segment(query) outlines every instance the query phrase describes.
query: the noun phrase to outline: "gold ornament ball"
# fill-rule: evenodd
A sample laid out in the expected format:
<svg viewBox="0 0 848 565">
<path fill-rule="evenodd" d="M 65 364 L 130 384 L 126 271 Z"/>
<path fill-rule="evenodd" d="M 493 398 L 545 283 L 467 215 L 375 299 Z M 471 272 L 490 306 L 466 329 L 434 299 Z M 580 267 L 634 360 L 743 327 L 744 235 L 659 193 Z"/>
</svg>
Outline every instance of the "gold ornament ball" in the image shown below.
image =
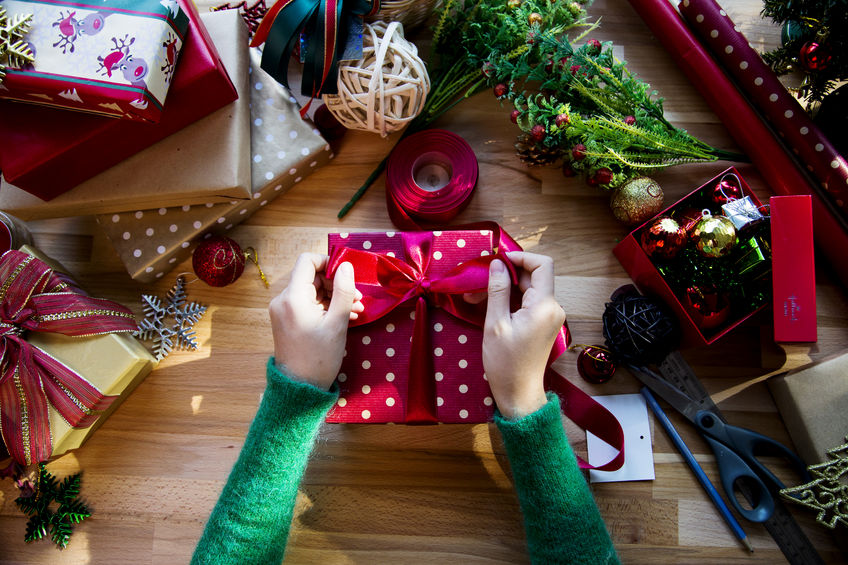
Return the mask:
<svg viewBox="0 0 848 565">
<path fill-rule="evenodd" d="M 610 207 L 616 219 L 629 226 L 641 224 L 651 218 L 662 210 L 664 197 L 662 189 L 656 181 L 647 177 L 639 177 L 630 180 L 613 192 L 610 203 Z"/>
<path fill-rule="evenodd" d="M 508 3 L 508 7 L 512 9 L 516 9 L 520 7 L 522 3 L 522 0 L 509 0 Z"/>
<path fill-rule="evenodd" d="M 533 12 L 528 15 L 528 23 L 531 25 L 541 25 L 541 24 L 543 20 L 543 16 L 537 12 Z"/>
<path fill-rule="evenodd" d="M 724 216 L 706 216 L 694 226 L 691 237 L 697 250 L 705 257 L 716 258 L 728 255 L 736 243 L 737 239 L 736 230 L 731 220 Z"/>
</svg>

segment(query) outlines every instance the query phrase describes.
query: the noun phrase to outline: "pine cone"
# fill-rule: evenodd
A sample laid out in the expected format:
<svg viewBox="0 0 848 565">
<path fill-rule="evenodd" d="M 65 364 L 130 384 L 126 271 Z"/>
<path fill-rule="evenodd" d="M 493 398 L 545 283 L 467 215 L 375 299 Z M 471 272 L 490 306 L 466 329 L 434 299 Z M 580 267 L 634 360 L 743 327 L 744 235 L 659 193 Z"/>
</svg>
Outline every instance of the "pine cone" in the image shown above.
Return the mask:
<svg viewBox="0 0 848 565">
<path fill-rule="evenodd" d="M 543 166 L 552 164 L 560 158 L 561 153 L 558 149 L 548 148 L 540 144 L 536 144 L 527 134 L 523 134 L 518 137 L 514 147 L 518 156 L 521 161 L 529 166 Z"/>
</svg>

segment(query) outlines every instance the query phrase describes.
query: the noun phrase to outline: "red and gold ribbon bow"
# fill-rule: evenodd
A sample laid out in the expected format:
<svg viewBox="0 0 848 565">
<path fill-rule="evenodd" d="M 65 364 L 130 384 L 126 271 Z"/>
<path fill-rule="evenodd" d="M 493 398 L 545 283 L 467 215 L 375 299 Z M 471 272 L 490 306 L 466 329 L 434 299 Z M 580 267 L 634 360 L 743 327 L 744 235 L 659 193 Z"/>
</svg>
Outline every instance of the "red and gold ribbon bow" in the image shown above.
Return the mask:
<svg viewBox="0 0 848 565">
<path fill-rule="evenodd" d="M 492 229 L 496 243 L 493 254 L 470 259 L 441 276 L 434 276 L 429 269 L 432 260 L 434 237 L 433 232 L 405 232 L 401 234 L 404 252 L 403 258 L 344 247 L 331 249 L 327 272 L 331 279 L 340 263 L 350 262 L 354 268 L 357 289 L 361 291 L 364 310 L 351 325 L 357 326 L 373 322 L 400 306 L 415 299 L 415 321 L 412 335 L 405 422 L 410 423 L 437 423 L 435 383 L 431 353 L 428 317 L 428 306 L 440 307 L 455 317 L 480 327 L 484 324 L 486 303 L 471 304 L 462 299 L 465 293 L 485 292 L 488 288 L 489 264 L 496 258 L 503 260 L 509 269 L 514 285 L 517 281 L 515 269 L 503 253 L 522 250 L 520 246 L 495 223 L 484 223 L 464 228 Z M 595 468 L 580 458 L 580 467 L 614 471 L 624 463 L 624 436 L 619 422 L 609 411 L 549 367 L 546 374 L 546 387 L 560 395 L 564 412 L 576 423 L 618 449 L 619 453 L 613 460 Z M 570 340 L 567 326 L 563 325 L 555 342 L 549 361 L 549 365 L 565 351 Z"/>
<path fill-rule="evenodd" d="M 53 332 L 73 336 L 90 336 L 116 332 L 131 332 L 137 329 L 134 315 L 130 310 L 112 301 L 85 296 L 42 261 L 26 253 L 11 249 L 0 257 L 0 404 L 0 431 L 8 453 L 18 462 L 28 464 L 47 460 L 52 452 L 52 440 L 49 426 L 48 403 L 73 427 L 89 427 L 116 397 L 104 395 L 78 373 L 22 338 L 24 331 Z"/>
</svg>

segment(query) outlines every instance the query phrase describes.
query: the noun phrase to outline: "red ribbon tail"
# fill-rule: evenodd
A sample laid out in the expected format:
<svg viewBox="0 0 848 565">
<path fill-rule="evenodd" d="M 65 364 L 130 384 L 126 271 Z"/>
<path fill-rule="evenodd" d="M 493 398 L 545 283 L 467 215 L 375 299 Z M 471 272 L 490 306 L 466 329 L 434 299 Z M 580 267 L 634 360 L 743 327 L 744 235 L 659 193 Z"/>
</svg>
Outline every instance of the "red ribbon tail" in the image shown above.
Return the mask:
<svg viewBox="0 0 848 565">
<path fill-rule="evenodd" d="M 412 338 L 409 365 L 409 375 L 405 421 L 409 424 L 434 424 L 438 422 L 435 403 L 436 396 L 431 343 L 426 299 L 419 297 L 416 302 L 415 319 Z"/>
<path fill-rule="evenodd" d="M 546 389 L 553 391 L 560 397 L 563 413 L 579 426 L 588 432 L 592 433 L 620 452 L 611 461 L 599 466 L 593 466 L 581 458 L 577 457 L 580 468 L 607 471 L 614 471 L 620 469 L 624 463 L 625 454 L 624 449 L 624 435 L 620 423 L 612 413 L 576 386 L 552 369 L 548 368 L 545 375 Z"/>
<path fill-rule="evenodd" d="M 280 0 L 268 10 L 259 25 L 249 46 L 254 47 L 261 45 L 265 42 L 275 19 L 279 13 L 284 7 L 292 2 L 292 0 Z"/>
</svg>

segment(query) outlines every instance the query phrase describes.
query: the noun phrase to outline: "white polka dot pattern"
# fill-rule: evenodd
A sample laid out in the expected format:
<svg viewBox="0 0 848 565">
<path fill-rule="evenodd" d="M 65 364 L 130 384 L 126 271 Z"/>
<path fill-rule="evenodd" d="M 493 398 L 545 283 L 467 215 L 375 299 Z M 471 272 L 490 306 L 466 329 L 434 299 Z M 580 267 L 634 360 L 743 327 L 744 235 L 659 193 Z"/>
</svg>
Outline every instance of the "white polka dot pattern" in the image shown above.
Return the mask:
<svg viewBox="0 0 848 565">
<path fill-rule="evenodd" d="M 416 321 L 413 304 L 397 308 L 373 323 L 348 329 L 347 353 L 340 370 L 348 377 L 337 380 L 341 398 L 346 398 L 345 406 L 336 404 L 327 417 L 330 422 L 365 422 L 372 423 L 403 422 L 407 408 L 411 347 L 410 341 Z M 430 331 L 432 370 L 427 386 L 431 387 L 437 418 L 442 423 L 473 423 L 491 420 L 494 410 L 494 401 L 483 371 L 481 353 L 482 329 L 460 321 L 441 309 L 430 307 L 427 312 L 427 326 Z M 429 262 L 433 276 L 445 275 L 459 263 L 481 256 L 481 251 L 492 249 L 492 232 L 485 230 L 456 232 L 444 231 L 433 239 L 434 251 L 440 253 L 442 259 Z M 329 246 L 357 249 L 404 258 L 403 239 L 396 232 L 330 234 Z M 363 411 L 368 411 L 368 418 L 363 417 Z"/>
<path fill-rule="evenodd" d="M 714 0 L 690 0 L 680 5 L 681 13 L 691 24 L 694 31 L 713 52 L 728 72 L 735 78 L 743 93 L 747 94 L 754 104 L 775 127 L 776 131 L 827 191 L 825 198 L 829 198 L 843 213 L 848 199 L 848 163 L 817 127 L 795 97 L 790 94 L 736 26 Z"/>
<path fill-rule="evenodd" d="M 327 143 L 315 131 L 311 122 L 300 119 L 298 106 L 290 102 L 290 92 L 264 73 L 251 70 L 250 106 L 252 149 L 249 157 L 252 168 L 250 182 L 253 199 L 194 205 L 102 215 L 99 220 L 132 277 L 141 282 L 153 282 L 190 256 L 193 243 L 213 230 L 217 233 L 226 232 L 264 206 L 270 206 L 274 198 L 283 194 L 298 181 L 303 181 L 310 173 L 330 161 L 330 152 L 325 150 Z M 255 50 L 250 50 L 250 65 L 258 70 L 260 54 Z"/>
</svg>

